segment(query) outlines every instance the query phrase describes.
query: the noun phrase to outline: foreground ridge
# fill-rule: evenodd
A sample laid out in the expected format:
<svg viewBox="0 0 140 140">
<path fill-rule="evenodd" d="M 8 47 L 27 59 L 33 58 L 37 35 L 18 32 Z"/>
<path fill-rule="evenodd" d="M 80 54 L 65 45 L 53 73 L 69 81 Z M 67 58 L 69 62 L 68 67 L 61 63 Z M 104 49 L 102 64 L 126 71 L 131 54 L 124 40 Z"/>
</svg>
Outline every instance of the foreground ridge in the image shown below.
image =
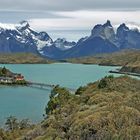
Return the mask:
<svg viewBox="0 0 140 140">
<path fill-rule="evenodd" d="M 85 140 L 89 139 L 96 140 L 98 139 L 103 140 L 113 139 L 111 140 L 120 139 L 139 139 L 140 129 L 139 130 L 140 111 L 139 107 L 140 103 L 140 81 L 136 79 L 131 78 L 127 76 L 122 76 L 116 78 L 111 75 L 105 77 L 98 81 L 93 83 L 89 83 L 87 86 L 81 87 L 74 93 L 76 94 L 71 94 L 67 89 L 57 86 L 53 89 L 50 95 L 50 100 L 45 110 L 47 115 L 41 123 L 31 128 L 24 129 L 24 132 L 20 130 L 15 129 L 14 133 L 8 132 L 8 135 L 3 131 L 7 137 L 12 139 L 15 135 L 13 134 L 17 132 L 19 133 L 18 138 L 20 137 L 21 140 L 27 139 L 28 140 L 36 140 L 57 139 L 64 140 L 62 139 L 69 140 Z"/>
</svg>

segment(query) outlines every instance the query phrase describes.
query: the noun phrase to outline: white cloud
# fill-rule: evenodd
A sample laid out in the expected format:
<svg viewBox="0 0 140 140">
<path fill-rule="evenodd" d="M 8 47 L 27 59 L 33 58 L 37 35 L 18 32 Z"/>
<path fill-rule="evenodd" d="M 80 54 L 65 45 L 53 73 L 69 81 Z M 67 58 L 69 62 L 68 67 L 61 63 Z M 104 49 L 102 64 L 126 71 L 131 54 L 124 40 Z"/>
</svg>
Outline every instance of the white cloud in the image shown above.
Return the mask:
<svg viewBox="0 0 140 140">
<path fill-rule="evenodd" d="M 38 18 L 30 19 L 29 23 L 30 21 L 31 26 L 38 30 L 42 30 L 44 29 L 48 30 L 63 29 L 89 29 L 93 28 L 94 25 L 99 24 L 103 24 L 108 19 L 111 21 L 114 26 L 123 23 L 131 23 L 131 26 L 135 23 L 139 25 L 140 23 L 140 11 L 69 11 L 65 12 L 61 11 L 63 12 L 54 12 L 52 13 L 60 18 L 48 18 L 50 19 L 44 18 Z M 65 18 L 62 18 L 63 17 Z"/>
<path fill-rule="evenodd" d="M 54 18 L 52 19 L 31 19 L 29 22 L 31 26 L 32 27 L 37 29 L 38 30 L 48 29 L 50 30 L 65 29 L 69 30 L 74 29 L 83 29 L 88 28 L 93 25 L 92 22 L 92 20 L 88 19 L 87 19 L 85 23 L 85 20 L 78 18 Z"/>
</svg>

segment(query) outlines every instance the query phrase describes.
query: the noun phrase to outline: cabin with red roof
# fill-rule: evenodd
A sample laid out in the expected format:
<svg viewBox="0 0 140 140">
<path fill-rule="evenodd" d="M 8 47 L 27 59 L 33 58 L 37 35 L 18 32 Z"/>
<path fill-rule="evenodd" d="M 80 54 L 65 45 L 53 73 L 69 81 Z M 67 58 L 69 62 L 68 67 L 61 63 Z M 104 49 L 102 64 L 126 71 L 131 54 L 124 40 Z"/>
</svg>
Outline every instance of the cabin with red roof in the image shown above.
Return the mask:
<svg viewBox="0 0 140 140">
<path fill-rule="evenodd" d="M 18 74 L 14 76 L 15 81 L 23 81 L 24 80 L 24 76 L 20 75 L 22 74 Z"/>
</svg>

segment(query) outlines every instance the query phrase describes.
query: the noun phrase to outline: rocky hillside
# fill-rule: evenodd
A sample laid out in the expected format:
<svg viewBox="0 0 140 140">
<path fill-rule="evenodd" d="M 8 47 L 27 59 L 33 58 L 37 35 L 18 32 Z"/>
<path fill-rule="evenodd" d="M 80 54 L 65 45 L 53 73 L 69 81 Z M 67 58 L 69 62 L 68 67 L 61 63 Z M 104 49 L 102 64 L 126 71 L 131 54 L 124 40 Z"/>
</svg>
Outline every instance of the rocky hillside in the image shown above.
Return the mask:
<svg viewBox="0 0 140 140">
<path fill-rule="evenodd" d="M 139 73 L 140 75 L 140 52 L 137 56 L 137 53 L 135 56 L 135 60 L 133 60 L 129 62 L 125 65 L 122 67 L 120 71 L 122 72 L 126 72 Z"/>
<path fill-rule="evenodd" d="M 96 64 L 110 66 L 123 66 L 121 70 L 121 72 L 129 72 L 140 73 L 140 50 L 124 50 L 122 51 L 109 54 L 105 54 L 93 56 L 77 58 L 76 58 L 65 60 L 72 63 L 76 63 L 91 64 Z"/>
<path fill-rule="evenodd" d="M 117 54 L 113 56 L 112 54 L 112 58 L 110 57 L 104 59 L 106 60 L 103 60 L 98 64 L 103 65 L 111 65 L 109 64 L 115 65 L 119 65 L 123 67 L 120 70 L 120 72 L 125 72 L 136 73 L 140 74 L 140 50 L 132 50 L 130 51 L 124 51 L 120 53 L 114 53 Z"/>
<path fill-rule="evenodd" d="M 140 106 L 140 81 L 126 77 L 113 78 L 111 75 L 97 82 L 88 84 L 87 86 L 79 88 L 76 93 L 76 95 L 71 95 L 63 89 L 55 89 L 54 92 L 56 96 L 52 96 L 47 108 L 48 118 L 42 125 L 45 130 L 45 135 L 40 138 L 40 140 L 51 139 L 87 140 L 94 140 L 101 139 L 99 140 L 118 139 L 139 139 L 139 135 L 140 131 L 139 127 L 140 113 L 139 104 Z"/>
<path fill-rule="evenodd" d="M 71 59 L 67 59 L 68 62 L 76 63 L 91 64 L 107 65 L 113 66 L 111 65 L 121 66 L 125 65 L 132 61 L 135 61 L 138 56 L 139 58 L 140 52 L 140 50 L 123 50 L 123 51 L 107 54 L 98 55 L 86 57 L 75 58 Z"/>
<path fill-rule="evenodd" d="M 140 103 L 140 81 L 126 76 L 115 78 L 112 76 L 108 76 L 94 83 L 89 83 L 87 86 L 81 87 L 77 90 L 75 94 L 71 94 L 65 89 L 58 86 L 53 89 L 50 96 L 50 100 L 46 108 L 47 116 L 42 123 L 29 129 L 25 129 L 12 132 L 12 133 L 8 132 L 8 135 L 2 131 L 0 136 L 3 137 L 7 135 L 8 138 L 15 136 L 15 138 L 19 137 L 19 134 L 22 135 L 18 140 L 75 140 L 109 140 L 107 139 L 116 140 L 116 139 L 123 140 L 135 140 L 139 139 L 140 129 L 140 107 L 139 109 Z M 6 140 L 5 138 L 1 140 Z"/>
</svg>

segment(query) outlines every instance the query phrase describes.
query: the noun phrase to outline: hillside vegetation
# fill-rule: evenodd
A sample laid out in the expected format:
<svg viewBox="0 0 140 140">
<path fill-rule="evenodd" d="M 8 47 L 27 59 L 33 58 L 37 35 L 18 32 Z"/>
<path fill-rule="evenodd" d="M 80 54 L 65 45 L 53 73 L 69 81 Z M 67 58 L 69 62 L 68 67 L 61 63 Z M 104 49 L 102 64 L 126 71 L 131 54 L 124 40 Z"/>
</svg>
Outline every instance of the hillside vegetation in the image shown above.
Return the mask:
<svg viewBox="0 0 140 140">
<path fill-rule="evenodd" d="M 8 64 L 6 63 L 11 64 L 24 64 L 28 63 L 26 64 L 31 63 L 31 64 L 38 63 L 51 63 L 52 61 L 46 58 L 44 58 L 38 55 L 30 53 L 14 53 L 6 54 L 2 53 L 1 55 L 0 53 L 0 63 L 3 64 Z"/>
<path fill-rule="evenodd" d="M 140 50 L 126 50 L 122 51 L 113 53 L 105 54 L 100 55 L 90 56 L 78 58 L 69 59 L 66 61 L 70 62 L 75 63 L 92 64 L 108 65 L 112 65 L 110 66 L 114 65 L 121 66 L 126 64 L 131 61 L 135 61 L 136 59 L 136 58 L 140 57 Z"/>
<path fill-rule="evenodd" d="M 75 94 L 72 94 L 64 88 L 57 86 L 53 89 L 50 96 L 50 100 L 46 108 L 46 112 L 47 116 L 42 122 L 42 123 L 32 128 L 25 133 L 25 129 L 23 133 L 20 129 L 21 136 L 19 139 L 19 128 L 18 131 L 18 136 L 15 135 L 15 139 L 22 140 L 139 140 L 140 138 L 140 107 L 139 109 L 140 103 L 140 81 L 126 76 L 115 78 L 112 76 L 108 76 L 94 83 L 89 83 L 87 86 L 81 87 L 77 90 Z M 13 136 L 16 131 L 13 133 L 8 133 L 8 136 Z M 7 134 L 3 132 L 3 136 L 5 134 L 6 139 Z M 5 139 L 0 139 L 3 140 L 7 140 Z"/>
<path fill-rule="evenodd" d="M 122 67 L 121 71 L 124 72 L 129 72 L 140 73 L 140 53 L 136 53 L 134 59 L 132 60 Z"/>
<path fill-rule="evenodd" d="M 75 58 L 68 60 L 68 62 L 75 63 L 91 64 L 95 64 L 111 66 L 122 66 L 124 67 L 120 70 L 123 72 L 129 72 L 140 73 L 140 50 L 124 50 L 124 51 L 108 54 L 99 55 L 86 57 L 80 58 Z"/>
</svg>

